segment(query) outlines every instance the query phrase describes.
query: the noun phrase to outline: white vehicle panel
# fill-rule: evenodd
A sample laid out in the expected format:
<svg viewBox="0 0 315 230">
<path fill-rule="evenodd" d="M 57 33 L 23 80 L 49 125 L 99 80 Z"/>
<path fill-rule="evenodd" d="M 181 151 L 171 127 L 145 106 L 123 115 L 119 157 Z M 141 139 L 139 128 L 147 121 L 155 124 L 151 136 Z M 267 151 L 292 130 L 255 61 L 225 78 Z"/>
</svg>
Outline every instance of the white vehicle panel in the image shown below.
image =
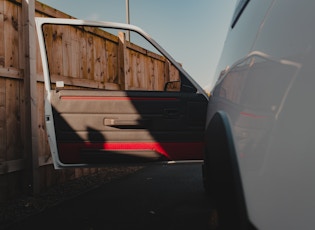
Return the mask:
<svg viewBox="0 0 315 230">
<path fill-rule="evenodd" d="M 257 229 L 313 229 L 315 225 L 315 219 L 313 215 L 315 211 L 315 182 L 313 178 L 315 171 L 314 139 L 315 121 L 315 109 L 313 105 L 315 80 L 314 76 L 315 56 L 315 33 L 313 24 L 315 20 L 315 2 L 311 1 L 278 0 L 272 1 L 257 1 L 251 0 L 234 28 L 229 32 L 221 59 L 218 66 L 218 72 L 223 71 L 211 95 L 207 118 L 209 123 L 216 111 L 222 110 L 227 113 L 232 130 L 243 186 L 249 219 Z"/>
</svg>

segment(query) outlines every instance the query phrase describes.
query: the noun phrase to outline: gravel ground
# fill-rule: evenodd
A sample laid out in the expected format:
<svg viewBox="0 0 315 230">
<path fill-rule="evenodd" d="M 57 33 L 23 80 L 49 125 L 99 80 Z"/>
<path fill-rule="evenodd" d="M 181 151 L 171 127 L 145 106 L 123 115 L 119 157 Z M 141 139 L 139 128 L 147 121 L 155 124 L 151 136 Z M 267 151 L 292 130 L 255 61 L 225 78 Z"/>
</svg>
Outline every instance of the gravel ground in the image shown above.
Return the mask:
<svg viewBox="0 0 315 230">
<path fill-rule="evenodd" d="M 14 223 L 22 220 L 30 216 L 38 213 L 50 207 L 57 205 L 62 202 L 80 195 L 86 192 L 97 188 L 102 185 L 111 181 L 117 179 L 135 172 L 143 168 L 144 167 L 138 166 L 133 167 L 126 167 L 110 168 L 105 171 L 90 175 L 81 177 L 77 179 L 69 181 L 65 183 L 51 188 L 40 194 L 32 196 L 25 197 L 15 200 L 7 201 L 9 202 L 0 203 L 0 229 L 4 229 Z"/>
</svg>

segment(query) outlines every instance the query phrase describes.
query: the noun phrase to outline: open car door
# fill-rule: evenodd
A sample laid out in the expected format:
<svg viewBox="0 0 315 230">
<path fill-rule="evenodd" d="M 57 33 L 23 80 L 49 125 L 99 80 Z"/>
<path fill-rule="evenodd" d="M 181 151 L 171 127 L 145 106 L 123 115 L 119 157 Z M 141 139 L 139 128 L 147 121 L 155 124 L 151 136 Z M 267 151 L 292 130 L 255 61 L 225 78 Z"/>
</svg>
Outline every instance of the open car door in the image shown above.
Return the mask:
<svg viewBox="0 0 315 230">
<path fill-rule="evenodd" d="M 125 24 L 87 21 L 71 19 L 36 18 L 36 24 L 45 84 L 45 118 L 49 144 L 55 168 L 76 167 L 99 167 L 113 163 L 127 163 L 190 160 L 199 160 L 203 158 L 205 120 L 208 97 L 199 85 L 184 71 L 180 65 L 147 34 L 137 27 Z M 126 34 L 130 35 L 131 41 L 125 40 Z M 148 44 L 141 44 L 144 40 Z"/>
</svg>

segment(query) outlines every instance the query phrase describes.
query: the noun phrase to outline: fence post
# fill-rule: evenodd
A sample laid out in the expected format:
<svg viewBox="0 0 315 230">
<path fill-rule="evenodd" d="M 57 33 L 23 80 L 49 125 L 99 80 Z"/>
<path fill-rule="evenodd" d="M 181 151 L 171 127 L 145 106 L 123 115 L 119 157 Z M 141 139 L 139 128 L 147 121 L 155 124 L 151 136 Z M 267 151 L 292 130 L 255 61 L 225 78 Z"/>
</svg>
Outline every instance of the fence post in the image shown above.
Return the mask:
<svg viewBox="0 0 315 230">
<path fill-rule="evenodd" d="M 38 148 L 37 105 L 38 107 L 37 98 L 36 56 L 36 42 L 35 35 L 36 37 L 35 26 L 35 0 L 22 0 L 22 17 L 23 35 L 24 57 L 24 81 L 25 103 L 25 130 L 24 134 L 25 146 L 25 151 L 27 179 L 27 185 L 31 193 L 39 193 L 40 186 L 39 185 L 39 179 L 38 152 Z"/>
</svg>

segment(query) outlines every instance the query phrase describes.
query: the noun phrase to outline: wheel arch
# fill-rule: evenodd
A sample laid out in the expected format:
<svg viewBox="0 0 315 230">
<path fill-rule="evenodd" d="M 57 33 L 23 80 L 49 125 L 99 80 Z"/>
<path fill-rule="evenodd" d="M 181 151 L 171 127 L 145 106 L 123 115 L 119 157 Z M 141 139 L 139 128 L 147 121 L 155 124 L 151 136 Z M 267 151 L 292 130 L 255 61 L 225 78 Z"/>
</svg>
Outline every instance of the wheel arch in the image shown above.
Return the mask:
<svg viewBox="0 0 315 230">
<path fill-rule="evenodd" d="M 211 184 L 205 185 L 207 193 L 214 197 L 216 204 L 220 206 L 219 202 L 223 203 L 222 209 L 229 209 L 229 216 L 236 219 L 230 222 L 238 225 L 240 229 L 255 229 L 249 219 L 247 210 L 245 197 L 241 175 L 232 131 L 231 123 L 227 114 L 223 111 L 217 111 L 210 121 L 207 127 L 205 136 L 206 140 L 206 144 L 204 164 L 204 175 L 209 177 L 203 181 Z"/>
</svg>

